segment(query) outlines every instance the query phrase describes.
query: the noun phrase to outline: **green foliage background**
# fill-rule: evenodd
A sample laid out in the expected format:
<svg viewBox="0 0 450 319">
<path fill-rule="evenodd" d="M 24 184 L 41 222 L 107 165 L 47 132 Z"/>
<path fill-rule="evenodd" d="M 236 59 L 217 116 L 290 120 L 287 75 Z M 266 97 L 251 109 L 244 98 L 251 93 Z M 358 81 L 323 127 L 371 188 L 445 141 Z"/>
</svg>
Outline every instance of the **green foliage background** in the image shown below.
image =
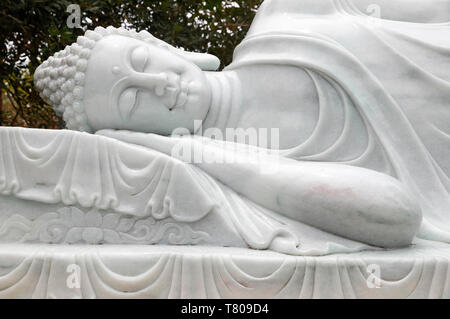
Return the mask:
<svg viewBox="0 0 450 319">
<path fill-rule="evenodd" d="M 188 0 L 170 0 L 160 1 L 144 0 L 118 1 L 114 0 L 82 1 L 48 0 L 2 0 L 0 7 L 1 48 L 0 65 L 0 126 L 19 126 L 55 129 L 62 128 L 64 123 L 58 118 L 50 107 L 43 102 L 34 88 L 32 78 L 35 69 L 50 56 L 75 41 L 77 37 L 85 32 L 81 29 L 71 29 L 66 25 L 70 14 L 66 8 L 71 4 L 79 4 L 81 11 L 81 26 L 90 29 L 100 26 L 123 26 L 139 30 L 147 30 L 155 36 L 175 46 L 183 47 L 187 50 L 201 52 L 209 52 L 219 57 L 222 62 L 222 67 L 231 63 L 234 47 L 241 42 L 248 29 L 256 11 L 262 0 L 212 0 L 208 1 Z"/>
</svg>

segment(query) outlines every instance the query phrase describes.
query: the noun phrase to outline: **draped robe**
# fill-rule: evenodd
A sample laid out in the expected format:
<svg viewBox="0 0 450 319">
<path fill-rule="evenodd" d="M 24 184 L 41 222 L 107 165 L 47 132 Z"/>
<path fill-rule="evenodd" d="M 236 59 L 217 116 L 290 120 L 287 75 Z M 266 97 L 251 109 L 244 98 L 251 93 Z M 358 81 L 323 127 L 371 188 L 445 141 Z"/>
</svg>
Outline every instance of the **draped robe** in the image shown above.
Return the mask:
<svg viewBox="0 0 450 319">
<path fill-rule="evenodd" d="M 290 65 L 307 71 L 316 87 L 320 112 L 315 128 L 307 140 L 296 147 L 281 151 L 282 155 L 300 160 L 342 163 L 370 168 L 397 177 L 416 195 L 423 209 L 424 222 L 419 235 L 424 238 L 450 242 L 450 71 L 450 23 L 419 23 L 367 18 L 346 0 L 266 0 L 260 9 L 247 37 L 236 49 L 233 63 L 227 68 L 232 71 L 251 65 Z M 198 244 L 197 239 L 202 238 L 202 244 L 270 249 L 285 253 L 311 255 L 357 251 L 371 247 L 327 233 L 274 213 L 246 199 L 194 166 L 188 165 L 153 150 L 94 135 L 75 132 L 0 128 L 0 242 L 17 241 L 40 241 L 56 243 L 80 243 Z M 175 228 L 176 235 L 166 232 Z M 190 226 L 185 232 L 180 226 Z"/>
<path fill-rule="evenodd" d="M 294 148 L 282 151 L 283 155 L 300 160 L 335 162 L 365 167 L 389 174 L 403 181 L 419 200 L 425 217 L 418 237 L 450 243 L 450 22 L 422 23 L 411 21 L 397 21 L 382 19 L 383 7 L 379 8 L 381 18 L 369 17 L 348 0 L 317 0 L 313 1 L 277 0 L 266 0 L 260 8 L 245 40 L 236 48 L 233 62 L 226 70 L 236 70 L 255 65 L 288 65 L 300 68 L 309 73 L 317 89 L 320 117 L 310 137 L 303 143 Z M 340 118 L 333 116 L 337 109 L 341 109 L 344 115 Z M 356 129 L 363 124 L 364 131 Z"/>
</svg>

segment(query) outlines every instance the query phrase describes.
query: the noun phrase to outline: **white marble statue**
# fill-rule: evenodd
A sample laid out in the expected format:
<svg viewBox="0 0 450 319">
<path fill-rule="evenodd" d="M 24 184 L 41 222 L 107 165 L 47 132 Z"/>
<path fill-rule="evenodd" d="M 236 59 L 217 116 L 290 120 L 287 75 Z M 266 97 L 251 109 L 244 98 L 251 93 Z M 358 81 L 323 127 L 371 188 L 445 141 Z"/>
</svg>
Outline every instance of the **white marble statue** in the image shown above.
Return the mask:
<svg viewBox="0 0 450 319">
<path fill-rule="evenodd" d="M 138 32 L 117 28 L 96 28 L 43 63 L 35 72 L 35 84 L 41 95 L 63 117 L 69 130 L 47 130 L 0 127 L 0 298 L 223 298 L 450 298 L 450 0 L 264 0 L 244 41 L 236 48 L 232 64 L 218 73 L 219 59 L 208 54 L 185 52 L 157 39 L 145 31 Z"/>
<path fill-rule="evenodd" d="M 168 45 L 145 31 L 138 32 L 117 28 L 96 28 L 43 63 L 35 73 L 35 84 L 42 97 L 62 115 L 69 129 L 83 132 L 1 128 L 0 143 L 3 151 L 0 157 L 0 242 L 11 242 L 211 245 L 268 249 L 295 255 L 318 255 L 367 249 L 406 247 L 411 244 L 415 236 L 450 243 L 450 25 L 450 15 L 432 5 L 417 16 L 409 13 L 407 3 L 397 0 L 395 8 L 383 0 L 355 3 L 347 0 L 266 0 L 261 7 L 246 38 L 236 49 L 233 63 L 218 73 L 219 60 L 212 55 L 187 52 Z M 259 141 L 250 147 L 225 136 L 228 128 L 242 132 L 279 130 L 277 144 Z M 208 154 L 208 160 L 197 161 L 175 154 L 180 147 Z M 374 3 L 388 18 L 368 17 L 365 8 Z M 204 133 L 212 129 L 223 133 L 223 140 Z M 184 135 L 172 135 L 184 128 Z"/>
</svg>

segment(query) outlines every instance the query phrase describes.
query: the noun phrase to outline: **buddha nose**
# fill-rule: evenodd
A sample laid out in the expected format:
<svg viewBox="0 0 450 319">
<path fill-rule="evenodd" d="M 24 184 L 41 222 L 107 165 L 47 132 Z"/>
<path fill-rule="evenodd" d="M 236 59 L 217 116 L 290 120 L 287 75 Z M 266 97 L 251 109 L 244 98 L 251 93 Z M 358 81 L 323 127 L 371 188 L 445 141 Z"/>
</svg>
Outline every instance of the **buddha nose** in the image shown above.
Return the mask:
<svg viewBox="0 0 450 319">
<path fill-rule="evenodd" d="M 160 96 L 164 95 L 166 87 L 169 85 L 169 76 L 165 73 L 154 74 L 140 73 L 134 73 L 131 77 L 135 83 L 139 86 L 146 89 L 153 90 L 156 94 L 156 95 Z"/>
<path fill-rule="evenodd" d="M 163 73 L 158 74 L 157 73 L 156 78 L 152 78 L 152 81 L 154 85 L 154 90 L 156 95 L 160 97 L 161 97 L 165 94 L 168 88 L 170 93 L 176 92 L 179 90 L 180 82 L 180 76 L 174 73 L 167 73 L 163 72 Z"/>
<path fill-rule="evenodd" d="M 158 74 L 154 73 L 153 74 L 145 73 L 139 73 L 135 72 L 131 77 L 136 84 L 141 88 L 145 88 L 154 92 L 158 97 L 162 97 L 166 96 L 170 101 L 167 102 L 172 106 L 176 101 L 178 95 L 181 89 L 180 87 L 181 75 L 173 72 L 163 72 Z"/>
<path fill-rule="evenodd" d="M 160 97 L 164 95 L 166 87 L 169 85 L 169 78 L 167 74 L 165 73 L 161 73 L 158 75 L 159 79 L 155 84 L 154 90 L 157 96 L 161 96 Z"/>
</svg>

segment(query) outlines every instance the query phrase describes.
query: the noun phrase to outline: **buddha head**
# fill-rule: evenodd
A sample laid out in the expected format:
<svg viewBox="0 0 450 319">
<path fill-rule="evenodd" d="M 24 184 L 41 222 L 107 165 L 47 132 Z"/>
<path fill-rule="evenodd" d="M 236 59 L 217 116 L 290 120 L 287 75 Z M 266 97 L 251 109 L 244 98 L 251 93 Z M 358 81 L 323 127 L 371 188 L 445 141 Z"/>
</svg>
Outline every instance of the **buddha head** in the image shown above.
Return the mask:
<svg viewBox="0 0 450 319">
<path fill-rule="evenodd" d="M 106 28 L 99 27 L 92 31 L 87 31 L 84 36 L 78 37 L 77 42 L 67 47 L 50 58 L 37 68 L 34 77 L 35 84 L 42 98 L 55 109 L 58 114 L 62 114 L 68 129 L 90 132 L 106 129 L 119 129 L 161 134 L 170 134 L 174 129 L 182 127 L 192 131 L 195 120 L 203 120 L 208 111 L 211 99 L 211 90 L 203 71 L 212 71 L 217 69 L 220 63 L 217 57 L 207 54 L 187 52 L 176 48 L 154 37 L 146 31 L 139 32 L 110 27 Z"/>
</svg>

